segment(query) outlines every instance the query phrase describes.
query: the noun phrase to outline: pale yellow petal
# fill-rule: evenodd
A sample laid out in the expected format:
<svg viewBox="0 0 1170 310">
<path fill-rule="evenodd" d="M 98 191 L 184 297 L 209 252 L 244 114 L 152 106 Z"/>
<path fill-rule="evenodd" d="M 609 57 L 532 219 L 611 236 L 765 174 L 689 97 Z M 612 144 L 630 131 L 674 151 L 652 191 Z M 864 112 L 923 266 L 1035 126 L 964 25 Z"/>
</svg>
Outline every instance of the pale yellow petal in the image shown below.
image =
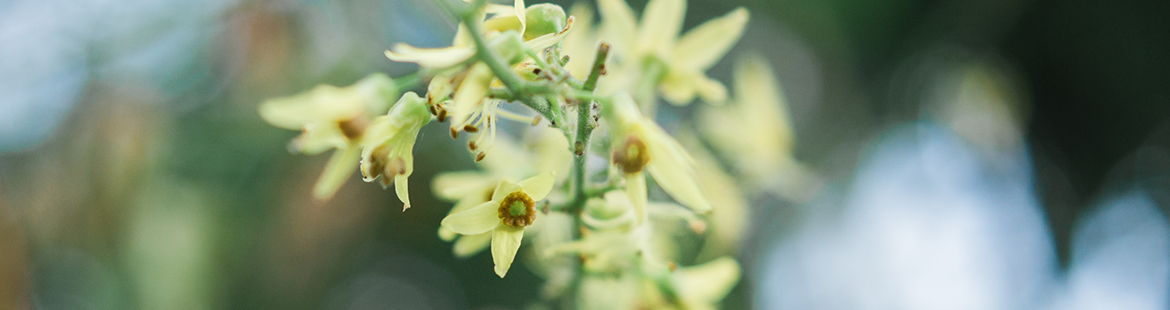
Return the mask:
<svg viewBox="0 0 1170 310">
<path fill-rule="evenodd" d="M 439 198 L 450 201 L 459 200 L 464 197 L 471 195 L 481 194 L 486 185 L 492 182 L 494 178 L 477 171 L 457 171 L 455 172 L 446 172 L 437 174 L 432 181 L 432 191 Z"/>
<path fill-rule="evenodd" d="M 393 61 L 402 62 L 410 62 L 415 63 L 424 68 L 445 68 L 453 66 L 463 62 L 471 58 L 475 53 L 475 48 L 469 47 L 423 48 L 414 47 L 404 43 L 400 43 L 395 45 L 393 49 L 385 52 L 386 57 Z"/>
<path fill-rule="evenodd" d="M 734 71 L 735 93 L 735 101 L 742 106 L 739 110 L 747 125 L 752 126 L 753 137 L 760 137 L 760 142 L 768 146 L 775 145 L 774 151 L 787 153 L 791 151 L 794 141 L 789 114 L 783 91 L 773 73 L 771 64 L 759 54 L 750 54 L 736 61 Z M 779 153 L 774 156 L 787 156 Z"/>
<path fill-rule="evenodd" d="M 523 180 L 518 184 L 534 201 L 538 201 L 544 199 L 552 189 L 556 179 L 556 174 L 552 171 L 548 171 L 524 180 Z"/>
<path fill-rule="evenodd" d="M 441 226 L 440 226 L 438 230 L 438 234 L 441 240 L 448 242 L 455 240 L 455 238 L 459 236 L 458 234 L 451 230 L 445 227 Z"/>
<path fill-rule="evenodd" d="M 721 17 L 710 20 L 689 31 L 683 36 L 679 40 L 673 51 L 672 57 L 670 61 L 672 67 L 688 67 L 702 72 L 708 69 L 719 61 L 741 38 L 749 17 L 748 11 L 741 7 Z"/>
<path fill-rule="evenodd" d="M 657 183 L 664 191 L 681 204 L 701 214 L 710 211 L 710 204 L 703 195 L 692 169 L 694 161 L 676 141 L 655 125 L 651 124 L 654 128 L 649 128 L 646 141 L 647 148 L 651 158 L 646 168 Z"/>
<path fill-rule="evenodd" d="M 695 87 L 696 91 L 703 101 L 713 105 L 722 105 L 727 99 L 727 91 L 725 86 L 720 82 L 703 75 L 701 75 L 696 81 Z"/>
<path fill-rule="evenodd" d="M 570 16 L 566 21 L 566 25 L 564 29 L 554 34 L 553 33 L 547 34 L 541 36 L 525 42 L 525 45 L 531 49 L 536 51 L 540 51 L 552 46 L 562 41 L 572 29 L 575 21 L 574 17 Z"/>
<path fill-rule="evenodd" d="M 672 48 L 681 30 L 687 3 L 683 0 L 652 0 L 644 7 L 638 39 L 642 49 L 663 55 Z"/>
<path fill-rule="evenodd" d="M 659 85 L 659 89 L 662 93 L 663 97 L 669 103 L 680 106 L 689 104 L 694 100 L 697 90 L 695 86 L 700 73 L 692 71 L 672 70 L 665 75 Z"/>
<path fill-rule="evenodd" d="M 395 189 L 397 196 L 403 204 L 403 212 L 411 207 L 409 196 L 408 187 L 408 175 L 398 175 L 394 177 Z M 411 167 L 409 164 L 407 168 Z"/>
<path fill-rule="evenodd" d="M 482 251 L 492 244 L 493 237 L 493 233 L 484 233 L 480 234 L 463 236 L 456 240 L 453 245 L 453 253 L 458 258 L 464 259 L 475 255 Z"/>
<path fill-rule="evenodd" d="M 521 244 L 524 232 L 524 228 L 517 228 L 505 225 L 499 225 L 494 229 L 492 238 L 491 247 L 495 272 L 499 277 L 503 278 L 509 270 L 512 263 Z"/>
<path fill-rule="evenodd" d="M 357 169 L 360 158 L 360 149 L 356 147 L 349 147 L 336 150 L 325 166 L 313 189 L 313 195 L 315 199 L 322 200 L 327 200 L 333 196 L 336 192 L 349 178 Z"/>
<path fill-rule="evenodd" d="M 519 20 L 520 24 L 520 28 L 518 32 L 522 34 L 526 31 L 526 6 L 523 0 L 514 0 L 514 11 L 516 16 Z"/>
<path fill-rule="evenodd" d="M 341 148 L 349 146 L 349 141 L 341 131 L 336 123 L 330 122 L 314 122 L 305 125 L 302 134 L 289 143 L 289 150 L 293 152 L 297 152 L 310 155 L 314 155 L 335 148 Z"/>
<path fill-rule="evenodd" d="M 492 201 L 498 202 L 503 200 L 507 195 L 512 193 L 521 189 L 519 185 L 509 180 L 502 180 L 495 190 L 492 195 Z"/>
<path fill-rule="evenodd" d="M 490 68 L 484 63 L 476 63 L 470 70 L 460 85 L 454 96 L 454 101 L 450 117 L 450 125 L 457 126 L 461 129 L 464 121 L 468 118 L 483 101 L 490 89 L 491 82 L 494 77 L 491 72 Z"/>
<path fill-rule="evenodd" d="M 646 211 L 647 205 L 647 187 L 645 177 L 642 173 L 626 174 L 626 191 L 635 214 L 635 222 L 636 226 L 641 226 L 647 219 L 647 215 Z"/>
<path fill-rule="evenodd" d="M 739 282 L 741 275 L 741 269 L 739 263 L 731 257 L 721 257 L 703 264 L 679 269 L 674 275 L 679 296 L 683 296 L 685 300 L 701 304 L 713 304 L 723 299 L 735 286 Z"/>
<path fill-rule="evenodd" d="M 618 51 L 624 51 L 634 48 L 635 41 L 634 36 L 634 29 L 637 29 L 637 21 L 633 11 L 624 0 L 598 0 L 598 7 L 602 22 L 602 26 L 605 33 L 604 37 L 608 38 L 614 49 Z"/>
<path fill-rule="evenodd" d="M 440 222 L 441 226 L 445 227 L 459 234 L 468 235 L 482 234 L 491 230 L 501 223 L 498 214 L 498 210 L 499 204 L 495 202 L 486 202 L 468 210 L 448 215 Z"/>
<path fill-rule="evenodd" d="M 570 175 L 571 165 L 573 158 L 573 154 L 569 151 L 568 142 L 562 131 L 554 128 L 542 126 L 538 131 L 538 135 L 536 144 L 534 148 L 537 156 L 535 167 L 535 171 L 555 171 L 559 181 L 566 178 Z"/>
</svg>

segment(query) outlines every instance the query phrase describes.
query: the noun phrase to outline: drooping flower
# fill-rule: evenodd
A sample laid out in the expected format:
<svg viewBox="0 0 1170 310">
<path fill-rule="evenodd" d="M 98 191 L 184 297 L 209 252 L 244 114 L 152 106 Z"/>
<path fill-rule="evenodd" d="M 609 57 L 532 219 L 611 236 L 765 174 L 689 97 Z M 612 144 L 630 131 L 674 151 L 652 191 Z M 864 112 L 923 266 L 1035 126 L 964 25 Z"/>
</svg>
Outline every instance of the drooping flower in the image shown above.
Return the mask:
<svg viewBox="0 0 1170 310">
<path fill-rule="evenodd" d="M 462 212 L 451 214 L 442 220 L 441 225 L 461 235 L 477 235 L 492 231 L 491 251 L 493 258 L 495 273 L 502 278 L 509 270 L 519 248 L 524 234 L 524 227 L 531 225 L 537 218 L 538 213 L 535 208 L 535 203 L 545 198 L 552 189 L 556 179 L 554 172 L 548 171 L 516 183 L 506 179 L 500 182 L 492 194 L 491 200 Z"/>
<path fill-rule="evenodd" d="M 693 171 L 695 162 L 684 149 L 654 121 L 642 115 L 629 95 L 622 93 L 614 97 L 612 104 L 604 105 L 603 112 L 613 131 L 612 161 L 625 175 L 628 193 L 636 214 L 636 220 L 639 225 L 645 221 L 647 199 L 645 177 L 642 171 L 647 171 L 664 191 L 681 204 L 698 213 L 706 213 L 712 208 L 702 193 Z"/>
<path fill-rule="evenodd" d="M 398 96 L 399 91 L 393 80 L 383 74 L 378 73 L 369 76 L 350 86 L 344 88 L 327 85 L 320 85 L 307 92 L 289 97 L 270 99 L 259 106 L 259 115 L 273 126 L 294 130 L 301 130 L 302 134 L 293 140 L 288 147 L 291 152 L 313 155 L 332 149 L 337 149 L 327 163 L 313 190 L 313 196 L 317 199 L 329 199 L 356 168 L 361 149 L 360 144 L 375 116 L 385 113 L 393 99 Z"/>
<path fill-rule="evenodd" d="M 726 99 L 727 92 L 722 83 L 706 76 L 705 72 L 722 58 L 741 37 L 749 17 L 748 11 L 740 7 L 721 17 L 710 20 L 680 36 L 686 5 L 685 0 L 652 0 L 645 6 L 640 24 L 635 19 L 633 11 L 623 0 L 599 0 L 598 5 L 603 21 L 602 32 L 610 39 L 618 59 L 623 59 L 620 70 L 644 71 L 651 66 L 661 66 L 664 71 L 659 73 L 656 84 L 666 100 L 675 105 L 689 104 L 697 95 L 708 103 L 719 104 Z M 612 81 L 629 86 L 630 82 Z"/>
<path fill-rule="evenodd" d="M 424 99 L 413 92 L 407 92 L 391 109 L 387 115 L 377 117 L 370 126 L 366 136 L 362 142 L 360 169 L 364 181 L 371 182 L 379 178 L 381 185 L 385 188 L 394 182 L 396 194 L 403 204 L 403 210 L 410 208 L 407 178 L 413 173 L 413 147 L 416 141 L 417 135 L 421 128 L 432 120 L 432 116 L 427 110 Z"/>
</svg>

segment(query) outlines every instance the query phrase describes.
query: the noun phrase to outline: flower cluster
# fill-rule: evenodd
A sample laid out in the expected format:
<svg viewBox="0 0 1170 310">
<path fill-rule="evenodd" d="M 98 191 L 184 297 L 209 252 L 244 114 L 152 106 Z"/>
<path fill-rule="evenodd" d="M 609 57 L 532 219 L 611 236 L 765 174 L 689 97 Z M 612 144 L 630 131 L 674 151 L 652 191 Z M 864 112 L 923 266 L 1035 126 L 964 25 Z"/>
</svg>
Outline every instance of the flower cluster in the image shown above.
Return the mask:
<svg viewBox="0 0 1170 310">
<path fill-rule="evenodd" d="M 399 43 L 385 53 L 391 61 L 417 63 L 419 74 L 394 80 L 377 73 L 348 87 L 321 86 L 303 94 L 264 102 L 259 111 L 266 121 L 278 127 L 304 131 L 290 145 L 290 151 L 311 154 L 337 149 L 313 191 L 316 198 L 328 199 L 356 168 L 366 181 L 394 187 L 405 209 L 410 207 L 408 180 L 413 171 L 413 146 L 420 130 L 433 120 L 447 124 L 452 139 L 469 134 L 465 142 L 480 170 L 441 173 L 434 178 L 433 192 L 455 205 L 437 227 L 440 238 L 452 242 L 454 255 L 467 259 L 489 248 L 496 275 L 505 277 L 524 248 L 529 269 L 547 280 L 542 302 L 586 308 L 707 308 L 716 306 L 740 279 L 740 266 L 733 257 L 748 216 L 743 187 L 729 173 L 754 181 L 791 165 L 792 137 L 780 93 L 765 61 L 753 56 L 736 66 L 734 99 L 722 84 L 705 73 L 731 50 L 747 25 L 749 13 L 741 7 L 683 33 L 684 0 L 650 0 L 639 20 L 623 0 L 597 0 L 599 21 L 587 5 L 576 5 L 568 12 L 553 4 L 528 5 L 518 0 L 508 6 L 477 1 L 436 1 L 461 22 L 449 48 L 421 48 Z M 682 128 L 673 136 L 654 119 L 659 96 L 674 105 L 687 105 L 697 98 L 707 103 L 696 116 L 703 126 Z M 709 235 L 700 252 L 677 244 L 675 235 Z M 398 91 L 420 86 L 418 77 L 429 78 L 424 95 Z M 501 119 L 527 124 L 518 132 L 497 125 Z M 680 267 L 678 261 L 695 261 L 694 266 Z"/>
</svg>

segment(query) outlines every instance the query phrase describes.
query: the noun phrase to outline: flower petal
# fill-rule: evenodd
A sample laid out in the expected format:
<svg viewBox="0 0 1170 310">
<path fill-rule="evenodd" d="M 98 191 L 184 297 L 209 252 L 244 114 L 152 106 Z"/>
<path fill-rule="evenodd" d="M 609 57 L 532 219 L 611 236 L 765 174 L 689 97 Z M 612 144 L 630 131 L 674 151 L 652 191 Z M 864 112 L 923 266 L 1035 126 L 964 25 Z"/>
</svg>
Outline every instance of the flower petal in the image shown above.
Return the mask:
<svg viewBox="0 0 1170 310">
<path fill-rule="evenodd" d="M 400 43 L 395 45 L 393 49 L 385 52 L 386 57 L 393 61 L 402 62 L 413 62 L 424 68 L 447 68 L 463 62 L 475 55 L 475 48 L 469 47 L 423 48 L 414 47 L 404 43 Z"/>
<path fill-rule="evenodd" d="M 646 6 L 643 11 L 638 40 L 644 50 L 652 51 L 656 53 L 665 53 L 672 48 L 681 30 L 683 20 L 685 16 L 686 4 L 685 0 L 651 0 Z"/>
<path fill-rule="evenodd" d="M 518 32 L 522 34 L 526 31 L 526 6 L 524 0 L 514 0 L 514 11 L 516 16 L 519 20 L 520 24 L 520 28 Z"/>
<path fill-rule="evenodd" d="M 700 73 L 692 71 L 676 70 L 670 70 L 659 84 L 659 89 L 662 93 L 663 97 L 668 102 L 674 105 L 679 106 L 687 105 L 693 101 L 696 94 L 696 86 L 698 77 Z"/>
<path fill-rule="evenodd" d="M 635 214 L 635 226 L 641 226 L 647 219 L 646 207 L 647 203 L 647 187 L 645 177 L 642 173 L 637 173 L 626 175 L 626 191 Z"/>
<path fill-rule="evenodd" d="M 334 153 L 326 164 L 324 169 L 317 181 L 313 189 L 313 195 L 315 199 L 322 200 L 327 200 L 333 196 L 336 192 L 349 178 L 356 171 L 360 158 L 361 149 L 357 147 L 348 147 L 335 151 Z"/>
<path fill-rule="evenodd" d="M 735 99 L 740 105 L 739 109 L 747 125 L 752 126 L 751 131 L 759 133 L 755 136 L 762 138 L 760 142 L 776 147 L 773 151 L 790 153 L 794 140 L 790 118 L 782 89 L 771 69 L 771 64 L 761 56 L 757 54 L 750 54 L 739 59 L 735 65 L 733 73 L 735 85 Z"/>
<path fill-rule="evenodd" d="M 507 195 L 521 189 L 519 185 L 509 180 L 502 180 L 495 190 L 492 195 L 492 201 L 499 202 L 503 200 Z"/>
<path fill-rule="evenodd" d="M 472 195 L 483 193 L 485 187 L 494 181 L 492 177 L 481 172 L 475 171 L 456 171 L 454 172 L 446 172 L 437 174 L 432 182 L 432 191 L 439 198 L 450 201 L 458 200 L 462 201 L 462 198 Z"/>
<path fill-rule="evenodd" d="M 662 189 L 681 204 L 700 214 L 709 212 L 711 208 L 709 203 L 703 195 L 692 170 L 694 161 L 676 141 L 655 124 L 651 124 L 644 136 L 648 136 L 645 140 L 651 159 L 647 165 L 646 169 Z"/>
<path fill-rule="evenodd" d="M 554 34 L 552 33 L 543 35 L 532 39 L 525 42 L 525 45 L 536 51 L 541 51 L 562 41 L 572 29 L 574 24 L 575 18 L 571 15 L 566 21 L 566 25 L 564 29 Z"/>
<path fill-rule="evenodd" d="M 469 235 L 461 237 L 455 241 L 452 248 L 454 255 L 458 258 L 467 258 L 475 255 L 487 248 L 492 243 L 493 237 L 493 233 L 481 233 L 483 234 Z"/>
<path fill-rule="evenodd" d="M 740 7 L 722 17 L 710 20 L 689 31 L 680 38 L 673 50 L 671 61 L 672 66 L 693 68 L 699 71 L 705 71 L 718 62 L 742 36 L 744 29 L 749 18 L 748 10 Z"/>
<path fill-rule="evenodd" d="M 685 296 L 686 300 L 702 304 L 713 304 L 723 299 L 739 281 L 741 274 L 740 264 L 734 259 L 726 256 L 695 266 L 681 268 L 674 274 L 679 296 Z"/>
<path fill-rule="evenodd" d="M 637 21 L 633 11 L 624 0 L 598 0 L 598 9 L 603 22 L 602 27 L 606 38 L 612 38 L 611 46 L 616 50 L 622 51 L 632 49 L 634 43 L 633 29 L 637 29 Z"/>
<path fill-rule="evenodd" d="M 521 181 L 518 185 L 536 202 L 545 198 L 551 190 L 556 180 L 556 175 L 554 171 L 548 171 Z"/>
<path fill-rule="evenodd" d="M 459 236 L 458 234 L 451 230 L 445 227 L 440 226 L 438 230 L 438 235 L 440 239 L 446 242 L 450 242 L 454 240 L 455 240 L 455 238 Z"/>
<path fill-rule="evenodd" d="M 500 222 L 497 211 L 500 203 L 494 202 L 486 202 L 468 210 L 448 215 L 441 222 L 441 226 L 446 227 L 459 234 L 468 235 L 482 234 L 491 230 L 501 223 Z"/>
<path fill-rule="evenodd" d="M 334 148 L 342 148 L 348 146 L 349 142 L 336 123 L 330 122 L 314 122 L 305 125 L 302 134 L 289 143 L 288 147 L 290 152 L 296 152 L 311 155 L 315 155 Z"/>
<path fill-rule="evenodd" d="M 699 96 L 706 102 L 713 105 L 722 105 L 727 99 L 727 91 L 725 86 L 720 82 L 704 75 L 700 75 L 694 86 Z"/>
<path fill-rule="evenodd" d="M 454 96 L 454 100 L 450 123 L 452 127 L 462 128 L 464 121 L 482 104 L 490 89 L 491 82 L 494 77 L 491 72 L 490 68 L 484 63 L 476 63 L 470 70 L 458 88 Z"/>
<path fill-rule="evenodd" d="M 397 196 L 403 204 L 403 212 L 411 207 L 409 196 L 408 187 L 408 175 L 398 175 L 394 177 L 395 189 Z M 409 165 L 406 167 L 410 167 Z"/>
<path fill-rule="evenodd" d="M 524 228 L 517 228 L 505 225 L 499 225 L 493 232 L 491 247 L 495 272 L 499 277 L 503 278 L 509 270 L 512 263 L 521 244 L 524 232 Z"/>
</svg>

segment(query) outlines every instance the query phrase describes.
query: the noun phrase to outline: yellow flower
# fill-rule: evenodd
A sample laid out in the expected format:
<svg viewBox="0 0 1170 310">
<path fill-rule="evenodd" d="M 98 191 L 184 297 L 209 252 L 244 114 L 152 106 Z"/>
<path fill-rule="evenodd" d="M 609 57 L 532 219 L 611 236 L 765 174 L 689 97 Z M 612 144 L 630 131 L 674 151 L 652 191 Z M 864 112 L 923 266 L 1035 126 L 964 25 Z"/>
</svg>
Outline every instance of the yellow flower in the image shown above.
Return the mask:
<svg viewBox="0 0 1170 310">
<path fill-rule="evenodd" d="M 816 191 L 818 180 L 807 168 L 793 158 L 794 136 L 783 90 L 770 69 L 771 65 L 762 56 L 750 54 L 736 61 L 733 73 L 735 85 L 733 103 L 722 107 L 709 107 L 700 113 L 700 124 L 706 137 L 722 155 L 731 160 L 731 164 L 740 175 L 746 176 L 749 184 L 763 184 L 779 182 L 779 194 L 791 199 L 804 200 L 809 193 Z"/>
<path fill-rule="evenodd" d="M 711 206 L 701 192 L 700 187 L 693 172 L 695 162 L 686 151 L 654 121 L 640 114 L 633 100 L 629 95 L 623 93 L 614 97 L 612 104 L 604 105 L 604 113 L 611 124 L 614 135 L 611 155 L 613 163 L 625 173 L 628 193 L 636 214 L 636 223 L 640 226 L 646 219 L 646 182 L 642 172 L 647 171 L 664 191 L 681 204 L 698 213 L 710 212 Z"/>
<path fill-rule="evenodd" d="M 492 235 L 491 250 L 496 274 L 502 278 L 506 275 L 520 246 L 525 227 L 532 224 L 536 219 L 538 213 L 535 209 L 535 202 L 544 199 L 551 190 L 556 180 L 555 172 L 549 171 L 516 183 L 505 179 L 494 190 L 491 200 L 462 212 L 451 214 L 442 220 L 441 225 L 459 234 L 466 235 L 476 235 L 491 231 Z"/>
<path fill-rule="evenodd" d="M 398 89 L 393 80 L 382 73 L 370 75 L 351 86 L 343 88 L 327 85 L 320 85 L 307 92 L 289 97 L 271 99 L 259 105 L 259 113 L 263 119 L 274 126 L 294 130 L 303 130 L 302 134 L 289 144 L 289 151 L 313 155 L 332 149 L 337 149 L 326 165 L 313 190 L 313 196 L 317 199 L 329 199 L 352 173 L 357 165 L 357 160 L 360 153 L 360 141 L 366 134 L 368 125 L 374 116 L 382 114 L 389 108 L 391 100 L 398 95 Z"/>
<path fill-rule="evenodd" d="M 669 282 L 671 281 L 683 309 L 716 309 L 719 302 L 723 300 L 739 281 L 741 276 L 741 267 L 735 259 L 724 256 L 699 265 L 679 268 L 670 274 Z M 663 303 L 657 307 L 666 308 L 675 308 L 663 301 L 658 302 Z"/>
<path fill-rule="evenodd" d="M 665 71 L 657 84 L 665 99 L 672 104 L 681 105 L 689 104 L 697 95 L 705 101 L 715 104 L 722 103 L 726 98 L 726 89 L 721 83 L 706 76 L 705 71 L 718 62 L 741 37 L 749 17 L 748 11 L 740 7 L 723 16 L 706 22 L 680 36 L 686 5 L 685 0 L 652 0 L 646 6 L 636 32 L 632 30 L 636 23 L 632 9 L 623 0 L 599 0 L 599 10 L 603 18 L 606 37 L 613 39 L 613 47 L 628 63 L 623 66 L 628 70 L 645 70 L 645 61 L 656 62 L 665 66 Z"/>
<path fill-rule="evenodd" d="M 516 0 L 512 14 L 495 6 L 490 6 L 483 14 L 490 10 L 496 16 L 483 22 L 484 35 L 490 42 L 503 42 L 493 40 L 498 34 L 512 31 L 523 36 L 523 47 L 533 50 L 541 51 L 560 42 L 572 27 L 573 18 L 564 19 L 564 12 L 560 11 L 560 20 L 556 19 L 559 6 L 551 5 L 543 5 L 527 8 L 522 0 Z M 460 25 L 452 45 L 444 48 L 419 48 L 403 43 L 396 44 L 392 49 L 384 52 L 389 59 L 399 62 L 414 62 L 427 69 L 446 69 L 467 61 L 475 55 L 476 49 L 465 25 Z M 508 50 L 498 50 L 503 55 L 521 55 L 520 51 Z M 502 48 L 509 48 L 510 44 L 490 44 Z M 533 10 L 532 19 L 526 14 L 529 10 Z M 527 27 L 530 23 L 533 27 L 531 31 Z M 564 28 L 557 27 L 564 23 Z"/>
<path fill-rule="evenodd" d="M 364 181 L 371 182 L 381 177 L 381 185 L 385 188 L 394 183 L 397 196 L 403 203 L 403 210 L 410 208 L 407 178 L 413 173 L 413 147 L 420 129 L 432 119 L 425 105 L 425 100 L 421 98 L 414 92 L 407 92 L 388 113 L 375 119 L 362 143 L 360 170 Z"/>
<path fill-rule="evenodd" d="M 484 160 L 478 163 L 484 171 L 462 171 L 439 173 L 432 182 L 433 191 L 440 199 L 457 202 L 448 214 L 458 213 L 491 200 L 492 192 L 504 178 L 531 175 L 538 171 L 556 171 L 556 175 L 562 178 L 568 174 L 572 157 L 568 149 L 568 143 L 561 131 L 548 127 L 540 127 L 533 134 L 533 142 L 523 149 L 507 139 L 500 140 L 495 152 Z M 457 257 L 464 258 L 474 255 L 486 248 L 490 243 L 492 234 L 489 232 L 477 235 L 468 235 L 460 237 L 453 231 L 441 226 L 439 230 L 439 237 L 445 241 L 454 241 L 453 252 Z M 531 153 L 524 149 L 535 151 Z"/>
</svg>

